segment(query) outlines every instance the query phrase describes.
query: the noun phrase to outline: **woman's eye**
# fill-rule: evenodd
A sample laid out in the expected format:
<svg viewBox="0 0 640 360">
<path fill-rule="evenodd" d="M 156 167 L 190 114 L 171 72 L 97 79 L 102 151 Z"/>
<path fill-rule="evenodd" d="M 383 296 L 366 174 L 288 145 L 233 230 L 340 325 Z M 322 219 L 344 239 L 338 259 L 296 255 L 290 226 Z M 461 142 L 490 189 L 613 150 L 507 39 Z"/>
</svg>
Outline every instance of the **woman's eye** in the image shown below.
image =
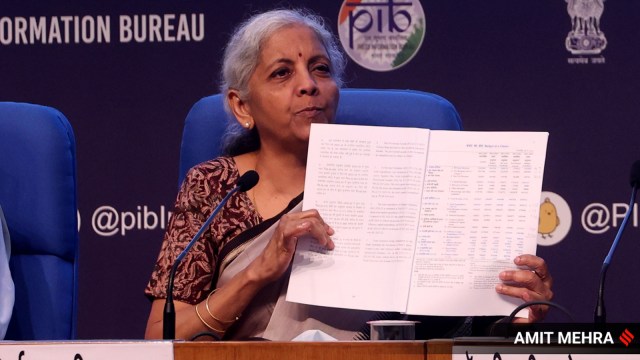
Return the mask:
<svg viewBox="0 0 640 360">
<path fill-rule="evenodd" d="M 282 69 L 277 69 L 277 70 L 273 72 L 271 76 L 275 78 L 279 78 L 287 76 L 290 72 L 290 70 L 286 68 L 280 68 Z"/>
<path fill-rule="evenodd" d="M 322 73 L 327 73 L 327 74 L 331 73 L 330 67 L 328 65 L 324 64 L 319 64 L 314 67 L 315 70 Z"/>
</svg>

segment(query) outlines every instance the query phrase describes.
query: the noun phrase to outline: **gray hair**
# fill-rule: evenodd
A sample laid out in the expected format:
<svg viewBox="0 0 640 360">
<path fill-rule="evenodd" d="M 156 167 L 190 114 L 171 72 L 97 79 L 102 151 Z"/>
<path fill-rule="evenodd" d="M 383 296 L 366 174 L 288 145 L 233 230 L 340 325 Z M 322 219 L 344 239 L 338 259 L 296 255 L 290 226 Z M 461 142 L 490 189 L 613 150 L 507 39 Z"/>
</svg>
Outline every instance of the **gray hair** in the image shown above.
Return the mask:
<svg viewBox="0 0 640 360">
<path fill-rule="evenodd" d="M 239 25 L 235 30 L 225 48 L 221 73 L 220 91 L 223 96 L 225 109 L 230 112 L 226 97 L 229 89 L 237 90 L 241 99 L 247 99 L 249 91 L 248 86 L 249 80 L 258 64 L 263 43 L 277 31 L 285 27 L 298 24 L 306 26 L 315 32 L 325 48 L 330 62 L 332 75 L 338 87 L 342 87 L 342 77 L 346 63 L 345 58 L 338 45 L 335 36 L 327 29 L 323 18 L 305 10 L 295 9 L 280 9 L 254 15 Z M 249 131 L 241 127 L 237 122 L 232 120 L 228 122 L 222 141 L 223 153 L 227 155 L 236 155 L 246 152 L 257 150 L 260 146 L 256 127 Z"/>
</svg>

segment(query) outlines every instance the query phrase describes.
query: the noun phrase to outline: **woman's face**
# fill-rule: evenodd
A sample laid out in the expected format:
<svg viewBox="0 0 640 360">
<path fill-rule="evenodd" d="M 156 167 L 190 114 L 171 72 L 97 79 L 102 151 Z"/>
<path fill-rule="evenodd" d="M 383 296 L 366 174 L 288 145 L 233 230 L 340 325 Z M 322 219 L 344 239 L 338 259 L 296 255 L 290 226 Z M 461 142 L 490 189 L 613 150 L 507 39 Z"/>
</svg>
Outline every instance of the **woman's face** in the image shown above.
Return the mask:
<svg viewBox="0 0 640 360">
<path fill-rule="evenodd" d="M 265 41 L 261 52 L 259 62 L 249 81 L 249 94 L 246 103 L 247 109 L 259 131 L 262 147 L 268 146 L 283 147 L 289 150 L 308 143 L 311 123 L 328 123 L 333 122 L 339 98 L 338 88 L 332 76 L 332 71 L 327 53 L 322 43 L 310 28 L 300 25 L 281 28 Z"/>
</svg>

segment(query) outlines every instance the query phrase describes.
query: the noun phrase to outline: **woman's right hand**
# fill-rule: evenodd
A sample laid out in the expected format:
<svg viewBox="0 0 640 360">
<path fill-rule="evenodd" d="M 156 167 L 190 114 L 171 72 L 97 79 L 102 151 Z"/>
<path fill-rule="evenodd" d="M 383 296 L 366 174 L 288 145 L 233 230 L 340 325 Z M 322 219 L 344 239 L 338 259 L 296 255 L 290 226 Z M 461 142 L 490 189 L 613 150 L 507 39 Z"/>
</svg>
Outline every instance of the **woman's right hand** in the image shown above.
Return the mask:
<svg viewBox="0 0 640 360">
<path fill-rule="evenodd" d="M 320 245 L 332 250 L 335 246 L 331 238 L 335 231 L 328 225 L 324 221 L 317 210 L 313 209 L 295 213 L 286 214 L 282 216 L 272 237 L 261 255 L 252 263 L 252 267 L 255 271 L 254 276 L 267 282 L 275 281 L 286 271 L 290 264 L 294 255 L 298 239 L 304 235 L 308 235 L 315 239 Z"/>
</svg>

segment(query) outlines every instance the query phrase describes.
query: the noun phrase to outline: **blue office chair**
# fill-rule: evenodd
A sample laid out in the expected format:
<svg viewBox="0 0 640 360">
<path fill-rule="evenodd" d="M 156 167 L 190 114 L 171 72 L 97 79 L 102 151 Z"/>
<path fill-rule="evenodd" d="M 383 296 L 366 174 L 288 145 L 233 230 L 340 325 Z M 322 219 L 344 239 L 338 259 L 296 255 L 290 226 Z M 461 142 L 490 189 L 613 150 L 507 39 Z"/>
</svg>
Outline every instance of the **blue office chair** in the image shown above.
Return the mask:
<svg viewBox="0 0 640 360">
<path fill-rule="evenodd" d="M 63 114 L 53 108 L 23 103 L 0 102 L 0 199 L 10 234 L 11 244 L 10 268 L 15 286 L 15 306 L 5 339 L 16 340 L 51 340 L 74 339 L 76 335 L 77 305 L 78 224 L 77 219 L 76 170 L 76 151 L 74 135 L 71 126 Z"/>
<path fill-rule="evenodd" d="M 449 101 L 437 95 L 420 91 L 410 90 L 348 89 L 341 89 L 339 105 L 335 123 L 344 124 L 384 126 L 394 126 L 427 128 L 437 130 L 461 130 L 462 126 L 460 117 L 455 108 Z M 179 177 L 180 184 L 189 169 L 201 162 L 217 157 L 221 151 L 221 136 L 224 132 L 228 116 L 223 107 L 223 97 L 219 94 L 202 98 L 191 109 L 186 118 L 181 145 Z"/>
</svg>

